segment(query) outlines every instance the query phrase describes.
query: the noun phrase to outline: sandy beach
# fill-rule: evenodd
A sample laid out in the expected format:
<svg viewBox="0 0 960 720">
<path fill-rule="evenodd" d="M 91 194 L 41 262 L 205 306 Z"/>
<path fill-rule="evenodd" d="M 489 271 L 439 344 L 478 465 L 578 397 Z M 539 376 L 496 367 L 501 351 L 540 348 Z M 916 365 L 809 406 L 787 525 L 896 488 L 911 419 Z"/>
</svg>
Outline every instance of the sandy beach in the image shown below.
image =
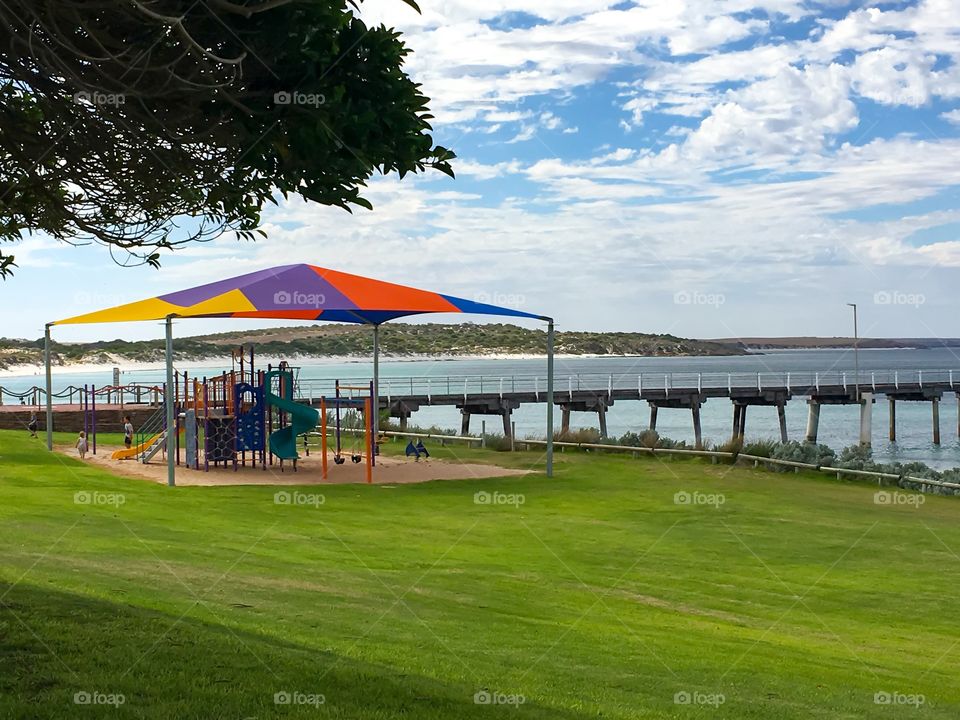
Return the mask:
<svg viewBox="0 0 960 720">
<path fill-rule="evenodd" d="M 115 358 L 103 363 L 81 363 L 53 366 L 54 376 L 106 372 L 117 366 L 124 372 L 162 372 L 166 368 L 162 362 L 138 362 Z M 424 361 L 438 362 L 457 361 L 503 360 L 527 360 L 546 359 L 545 354 L 476 354 L 472 355 L 435 355 L 381 356 L 381 364 Z M 286 356 L 281 357 L 257 356 L 258 367 L 265 367 L 268 363 L 276 365 L 282 360 L 295 364 L 302 363 L 313 365 L 358 363 L 369 364 L 373 361 L 369 356 Z M 194 360 L 182 360 L 174 362 L 177 369 L 220 369 L 231 366 L 231 356 L 223 356 Z M 0 378 L 18 378 L 43 377 L 45 371 L 43 365 L 25 364 L 10 366 L 0 370 Z M 583 358 L 610 357 L 593 354 L 576 355 L 572 354 L 556 354 L 556 360 Z"/>
</svg>

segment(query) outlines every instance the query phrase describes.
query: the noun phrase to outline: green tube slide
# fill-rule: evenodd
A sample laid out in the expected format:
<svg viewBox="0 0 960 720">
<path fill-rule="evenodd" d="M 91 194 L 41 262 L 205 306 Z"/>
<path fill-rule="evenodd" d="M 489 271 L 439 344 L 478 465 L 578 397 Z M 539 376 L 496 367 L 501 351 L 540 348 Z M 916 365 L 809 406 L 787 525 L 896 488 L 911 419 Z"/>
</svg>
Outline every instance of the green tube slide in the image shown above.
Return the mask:
<svg viewBox="0 0 960 720">
<path fill-rule="evenodd" d="M 265 381 L 265 400 L 268 406 L 273 406 L 289 415 L 290 423 L 285 427 L 272 432 L 269 439 L 269 448 L 272 454 L 282 460 L 297 460 L 299 456 L 297 449 L 297 437 L 314 429 L 319 422 L 319 411 L 293 400 L 293 372 L 277 370 L 266 373 Z M 284 397 L 280 397 L 272 393 L 272 381 L 273 377 L 279 377 L 282 384 Z"/>
</svg>

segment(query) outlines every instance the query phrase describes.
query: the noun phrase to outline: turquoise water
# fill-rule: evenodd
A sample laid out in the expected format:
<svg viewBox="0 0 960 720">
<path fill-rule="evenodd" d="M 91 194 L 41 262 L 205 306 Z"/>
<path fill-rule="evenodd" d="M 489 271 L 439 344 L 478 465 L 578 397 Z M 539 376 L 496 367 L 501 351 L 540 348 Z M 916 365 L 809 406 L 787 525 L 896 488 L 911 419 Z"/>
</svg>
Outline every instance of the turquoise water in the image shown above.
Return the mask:
<svg viewBox="0 0 960 720">
<path fill-rule="evenodd" d="M 648 384 L 668 373 L 827 373 L 854 370 L 853 351 L 819 350 L 814 351 L 781 351 L 738 357 L 682 358 L 558 358 L 555 365 L 558 378 L 576 374 L 610 376 L 633 387 L 634 378 L 643 373 Z M 960 465 L 957 400 L 953 394 L 945 394 L 940 409 L 942 446 L 932 445 L 932 406 L 928 403 L 897 402 L 898 442 L 889 443 L 887 401 L 881 395 L 873 407 L 873 448 L 877 460 L 920 460 L 940 469 Z M 382 360 L 381 365 L 381 394 L 400 395 L 408 377 L 429 377 L 435 392 L 446 391 L 448 377 L 451 388 L 462 387 L 465 377 L 471 377 L 504 378 L 506 390 L 512 381 L 532 383 L 535 376 L 543 389 L 545 366 L 544 359 L 487 359 L 479 360 Z M 925 350 L 860 350 L 859 357 L 860 372 L 956 370 L 960 385 L 960 350 L 946 348 Z M 299 379 L 303 394 L 324 392 L 333 378 L 369 381 L 373 370 L 371 362 L 300 362 Z M 821 411 L 820 440 L 836 449 L 858 442 L 859 410 L 856 406 L 824 406 Z M 646 402 L 617 401 L 608 414 L 608 432 L 615 436 L 645 429 L 650 418 Z M 727 399 L 711 399 L 702 406 L 703 438 L 712 441 L 726 441 L 732 430 L 732 406 Z M 658 432 L 673 439 L 693 441 L 693 432 L 689 411 L 661 409 L 658 416 Z M 748 412 L 746 434 L 748 439 L 771 438 L 779 436 L 775 407 L 751 407 Z M 518 436 L 544 436 L 545 404 L 524 405 L 514 413 Z M 459 411 L 451 407 L 425 407 L 412 417 L 415 424 L 459 428 Z M 112 383 L 111 369 L 90 374 L 54 373 L 54 391 L 69 385 L 95 384 L 100 386 Z M 806 423 L 807 407 L 804 398 L 796 397 L 787 405 L 788 437 L 802 441 Z M 162 370 L 122 372 L 122 383 L 163 383 Z M 0 379 L 3 388 L 18 392 L 42 383 L 42 375 Z M 597 427 L 596 414 L 573 413 L 571 427 Z M 499 417 L 473 417 L 472 431 L 478 432 L 485 418 L 488 431 L 500 432 Z M 177 369 L 195 375 L 212 375 L 225 368 L 197 368 L 186 363 Z M 558 382 L 558 391 L 566 387 L 566 379 Z M 590 380 L 603 386 L 603 377 Z"/>
</svg>

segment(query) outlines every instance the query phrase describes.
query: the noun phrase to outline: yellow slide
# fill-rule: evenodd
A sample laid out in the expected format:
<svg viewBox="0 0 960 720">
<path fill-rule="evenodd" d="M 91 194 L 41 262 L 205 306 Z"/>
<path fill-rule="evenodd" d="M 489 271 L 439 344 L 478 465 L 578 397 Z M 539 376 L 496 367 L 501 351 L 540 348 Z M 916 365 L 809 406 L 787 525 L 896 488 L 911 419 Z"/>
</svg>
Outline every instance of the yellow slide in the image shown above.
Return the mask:
<svg viewBox="0 0 960 720">
<path fill-rule="evenodd" d="M 113 452 L 110 459 L 127 459 L 135 457 L 146 450 L 158 439 L 162 436 L 162 432 L 150 438 L 143 443 L 134 447 L 121 449 Z"/>
</svg>

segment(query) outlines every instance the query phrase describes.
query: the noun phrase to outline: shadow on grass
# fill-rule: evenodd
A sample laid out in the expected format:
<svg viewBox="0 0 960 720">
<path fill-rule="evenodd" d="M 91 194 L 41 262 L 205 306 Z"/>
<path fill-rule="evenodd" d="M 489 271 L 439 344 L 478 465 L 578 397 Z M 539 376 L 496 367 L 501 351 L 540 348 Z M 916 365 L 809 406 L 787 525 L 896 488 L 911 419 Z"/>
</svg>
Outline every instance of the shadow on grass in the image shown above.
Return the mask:
<svg viewBox="0 0 960 720">
<path fill-rule="evenodd" d="M 528 700 L 519 706 L 475 704 L 478 685 L 463 680 L 446 682 L 299 646 L 284 639 L 250 633 L 137 607 L 32 586 L 0 584 L 0 717 L 60 718 L 113 716 L 147 718 L 252 718 L 291 717 L 372 719 L 401 718 L 433 719 L 507 717 L 576 719 L 588 716 L 537 705 Z M 92 702 L 86 705 L 75 702 L 76 693 L 87 693 Z M 290 704 L 278 704 L 274 697 L 285 692 Z M 117 700 L 123 695 L 123 705 L 93 705 Z"/>
</svg>

